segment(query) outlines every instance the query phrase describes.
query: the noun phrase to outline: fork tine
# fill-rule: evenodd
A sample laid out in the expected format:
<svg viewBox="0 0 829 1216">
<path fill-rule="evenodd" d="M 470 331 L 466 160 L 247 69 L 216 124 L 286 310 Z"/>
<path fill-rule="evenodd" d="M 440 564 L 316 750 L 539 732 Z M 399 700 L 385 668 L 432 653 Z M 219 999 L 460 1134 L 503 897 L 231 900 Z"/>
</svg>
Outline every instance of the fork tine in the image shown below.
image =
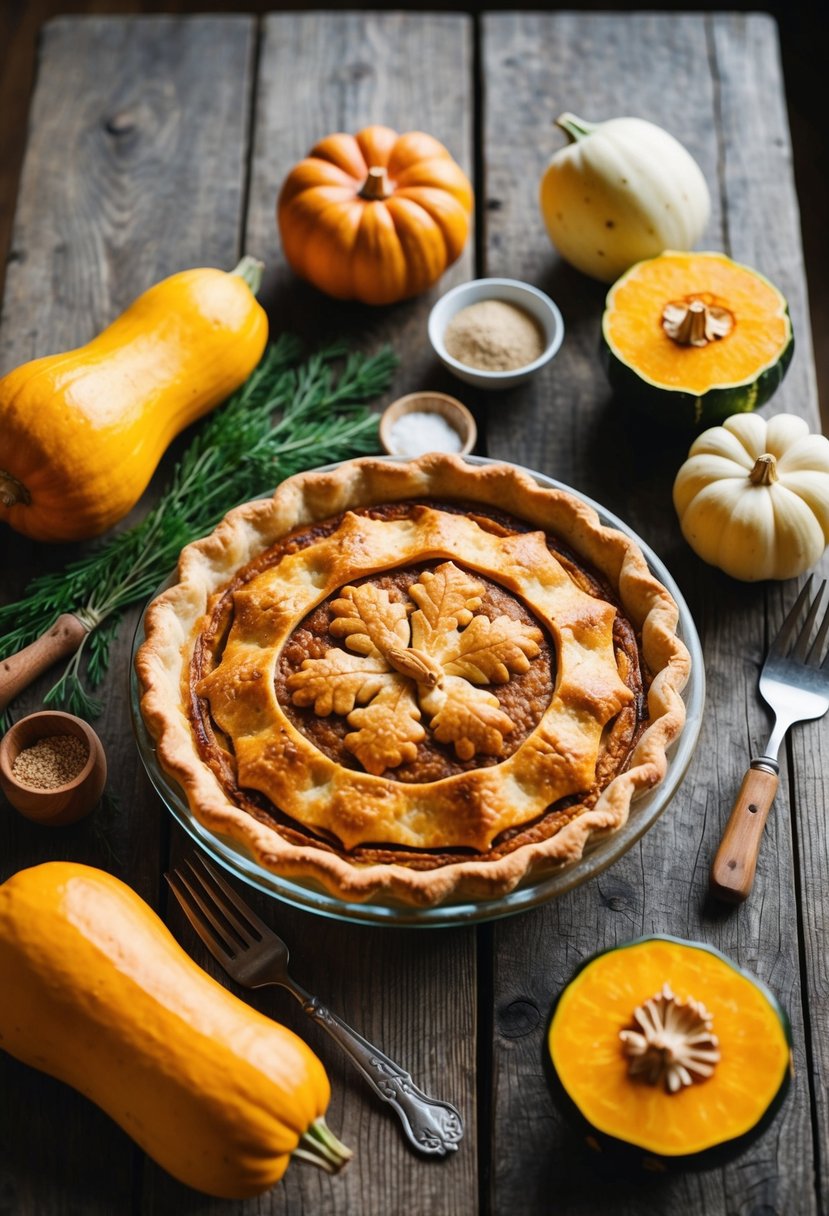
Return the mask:
<svg viewBox="0 0 829 1216">
<path fill-rule="evenodd" d="M 211 877 L 210 873 L 195 864 L 195 857 L 189 857 L 184 861 L 191 874 L 190 890 L 205 915 L 209 916 L 213 924 L 228 937 L 228 929 L 221 926 L 221 921 L 225 921 L 231 932 L 230 941 L 234 934 L 237 941 L 235 949 L 238 953 L 238 945 L 246 949 L 261 939 L 261 933 L 255 932 L 234 914 L 233 908 L 223 896 L 221 891 L 216 891 L 210 881 Z M 188 882 L 186 876 L 181 872 L 182 881 Z"/>
<path fill-rule="evenodd" d="M 825 579 L 821 584 L 815 596 L 804 624 L 797 639 L 792 656 L 796 661 L 805 662 L 809 650 L 809 639 L 816 620 L 823 596 L 825 585 Z"/>
<path fill-rule="evenodd" d="M 798 618 L 802 609 L 808 600 L 814 576 L 810 575 L 800 592 L 794 604 L 785 619 L 769 648 L 768 654 L 780 658 L 785 657 L 792 637 L 796 628 Z"/>
<path fill-rule="evenodd" d="M 253 910 L 222 878 L 216 869 L 200 854 L 194 854 L 190 864 L 194 872 L 198 873 L 194 864 L 197 861 L 212 883 L 212 889 L 202 877 L 202 882 L 206 889 L 211 892 L 222 912 L 246 939 L 255 940 L 271 935 L 272 931 L 256 914 Z M 231 906 L 236 912 L 242 923 L 231 913 Z"/>
<path fill-rule="evenodd" d="M 817 665 L 819 662 L 822 669 L 829 669 L 829 651 L 828 649 L 822 663 L 820 660 L 820 656 L 824 649 L 829 633 L 829 603 L 827 606 L 819 631 L 808 657 L 807 662 Z"/>
<path fill-rule="evenodd" d="M 233 949 L 226 940 L 228 936 L 227 932 L 203 905 L 184 876 L 178 870 L 164 875 L 191 925 L 211 953 L 225 966 L 232 961 L 239 948 Z M 199 914 L 195 905 L 199 907 L 204 915 L 208 917 L 210 924 L 206 923 Z"/>
</svg>

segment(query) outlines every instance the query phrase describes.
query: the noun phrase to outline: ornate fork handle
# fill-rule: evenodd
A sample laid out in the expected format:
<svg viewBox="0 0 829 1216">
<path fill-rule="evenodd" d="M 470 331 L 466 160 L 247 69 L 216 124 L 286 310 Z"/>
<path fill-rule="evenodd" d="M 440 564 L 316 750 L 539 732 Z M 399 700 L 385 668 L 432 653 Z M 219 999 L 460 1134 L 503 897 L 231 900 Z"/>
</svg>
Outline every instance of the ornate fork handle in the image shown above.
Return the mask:
<svg viewBox="0 0 829 1216">
<path fill-rule="evenodd" d="M 381 1099 L 391 1105 L 399 1115 L 409 1141 L 422 1153 L 441 1156 L 457 1149 L 464 1132 L 462 1119 L 456 1108 L 447 1102 L 429 1097 L 414 1083 L 410 1074 L 371 1044 L 319 1001 L 295 985 L 285 985 L 297 997 L 306 1013 L 316 1021 L 339 1043 Z"/>
</svg>

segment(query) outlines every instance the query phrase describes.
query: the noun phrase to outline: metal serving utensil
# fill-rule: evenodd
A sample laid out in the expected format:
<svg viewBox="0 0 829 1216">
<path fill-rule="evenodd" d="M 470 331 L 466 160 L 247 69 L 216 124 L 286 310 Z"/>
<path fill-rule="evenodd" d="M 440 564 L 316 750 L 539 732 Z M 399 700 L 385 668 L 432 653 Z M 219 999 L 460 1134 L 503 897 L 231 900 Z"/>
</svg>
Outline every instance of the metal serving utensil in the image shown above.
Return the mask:
<svg viewBox="0 0 829 1216">
<path fill-rule="evenodd" d="M 778 786 L 778 751 L 786 733 L 794 723 L 823 717 L 829 707 L 829 652 L 821 659 L 829 633 L 829 607 L 824 614 L 814 642 L 810 643 L 826 585 L 825 579 L 809 604 L 813 579 L 810 575 L 772 643 L 762 669 L 759 686 L 761 694 L 775 713 L 775 724 L 764 754 L 752 760 L 740 788 L 711 869 L 710 886 L 713 895 L 730 902 L 742 902 L 751 891 L 764 826 Z M 808 603 L 809 607 L 803 626 L 798 630 L 799 618 Z"/>
<path fill-rule="evenodd" d="M 452 1104 L 429 1097 L 414 1083 L 410 1074 L 371 1044 L 296 983 L 288 973 L 289 950 L 283 940 L 267 926 L 204 858 L 196 854 L 165 877 L 189 920 L 206 947 L 234 980 L 248 989 L 277 984 L 289 990 L 310 1017 L 328 1031 L 355 1064 L 378 1096 L 394 1108 L 412 1145 L 423 1154 L 442 1157 L 457 1149 L 464 1132 L 461 1115 Z"/>
</svg>

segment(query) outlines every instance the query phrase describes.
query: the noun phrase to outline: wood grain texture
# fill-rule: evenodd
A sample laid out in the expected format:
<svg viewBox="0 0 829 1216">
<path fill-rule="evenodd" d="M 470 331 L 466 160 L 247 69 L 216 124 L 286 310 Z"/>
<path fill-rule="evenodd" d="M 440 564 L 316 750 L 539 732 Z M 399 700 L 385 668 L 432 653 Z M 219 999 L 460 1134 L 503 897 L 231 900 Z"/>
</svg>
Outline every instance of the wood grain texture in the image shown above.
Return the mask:
<svg viewBox="0 0 829 1216">
<path fill-rule="evenodd" d="M 427 933 L 343 925 L 262 900 L 257 910 L 289 943 L 296 980 L 407 1069 L 422 1088 L 459 1106 L 467 1131 L 459 1151 L 443 1161 L 420 1157 L 408 1147 L 396 1116 L 380 1102 L 326 1034 L 311 1024 L 286 991 L 263 993 L 264 1007 L 299 1032 L 321 1057 L 332 1081 L 331 1125 L 355 1153 L 345 1172 L 333 1180 L 301 1162 L 291 1167 L 272 1195 L 247 1204 L 221 1205 L 222 1212 L 347 1216 L 355 1212 L 397 1214 L 432 1211 L 451 1216 L 477 1212 L 475 1041 L 475 935 L 473 930 Z M 471 247 L 431 294 L 385 310 L 332 301 L 294 277 L 283 261 L 275 221 L 276 194 L 286 173 L 324 134 L 380 122 L 400 130 L 422 128 L 443 141 L 470 174 L 473 159 L 472 124 L 471 20 L 464 17 L 392 13 L 272 15 L 264 20 L 260 51 L 246 246 L 265 260 L 267 271 L 260 298 L 270 313 L 273 333 L 287 327 L 314 346 L 327 337 L 346 337 L 365 350 L 389 340 L 403 360 L 390 395 L 440 385 L 426 337 L 427 312 L 440 290 L 472 273 Z M 159 1177 L 155 1211 L 168 1212 L 175 1203 Z"/>
<path fill-rule="evenodd" d="M 473 275 L 473 238 L 459 259 L 426 295 L 385 308 L 334 301 L 298 278 L 289 269 L 282 254 L 275 219 L 276 197 L 287 172 L 325 135 L 335 131 L 354 132 L 378 122 L 400 131 L 423 130 L 440 139 L 471 178 L 473 169 L 472 20 L 454 15 L 364 12 L 275 15 L 264 20 L 247 233 L 247 245 L 267 262 L 261 297 L 276 329 L 289 328 L 314 344 L 329 337 L 345 337 L 360 349 L 373 349 L 389 340 L 404 361 L 387 398 L 427 387 L 465 398 L 434 356 L 425 334 L 428 311 L 441 292 Z"/>
<path fill-rule="evenodd" d="M 775 100 L 767 108 L 760 99 L 780 93 L 773 24 L 764 18 L 730 18 L 729 56 L 720 54 L 716 22 L 698 15 L 499 14 L 484 18 L 486 233 L 486 272 L 527 278 L 550 292 L 563 308 L 568 337 L 555 361 L 529 390 L 498 403 L 488 417 L 489 452 L 540 468 L 587 492 L 626 519 L 662 555 L 687 597 L 702 637 L 708 678 L 707 708 L 695 761 L 663 819 L 626 857 L 598 879 L 546 908 L 495 928 L 494 1115 L 499 1131 L 493 1170 L 493 1211 L 535 1208 L 553 1193 L 562 1211 L 588 1216 L 611 1202 L 615 1212 L 815 1212 L 810 1103 L 801 1002 L 794 867 L 788 809 L 789 774 L 785 774 L 764 842 L 754 896 L 736 913 L 719 910 L 706 900 L 709 863 L 747 760 L 768 726 L 757 692 L 757 675 L 767 639 L 764 589 L 739 585 L 698 563 L 681 541 L 671 505 L 670 483 L 688 447 L 628 418 L 609 393 L 596 357 L 605 289 L 564 266 L 547 242 L 534 195 L 543 165 L 560 141 L 549 124 L 565 108 L 593 120 L 629 112 L 655 121 L 675 134 L 697 158 L 712 188 L 714 211 L 702 244 L 731 251 L 779 278 L 792 298 L 796 326 L 803 327 L 801 257 L 787 159 L 788 135 Z M 774 1128 L 738 1164 L 707 1174 L 631 1183 L 605 1175 L 586 1159 L 551 1104 L 542 1066 L 544 1024 L 554 996 L 583 957 L 652 930 L 710 941 L 767 981 L 790 1011 L 795 1029 L 798 1082 Z M 807 345 L 802 380 L 783 387 L 772 408 L 791 407 L 816 419 Z M 727 133 L 716 137 L 725 98 L 730 104 Z"/>
<path fill-rule="evenodd" d="M 809 1216 L 817 1210 L 812 1170 L 820 1165 L 826 1206 L 825 1146 L 829 1129 L 829 972 L 825 952 L 829 882 L 824 820 L 829 794 L 826 720 L 794 728 L 751 899 L 738 912 L 706 902 L 708 868 L 747 759 L 764 748 L 770 723 L 757 695 L 757 674 L 767 645 L 795 596 L 793 586 L 742 586 L 700 564 L 682 541 L 670 504 L 670 483 L 687 446 L 629 423 L 608 392 L 595 357 L 604 288 L 562 265 L 548 243 L 536 206 L 537 178 L 561 138 L 551 122 L 565 108 L 595 119 L 632 111 L 668 127 L 690 148 L 717 189 L 705 246 L 723 248 L 777 280 L 790 299 L 798 347 L 788 379 L 764 414 L 790 408 L 817 424 L 806 298 L 774 27 L 765 16 L 500 14 L 484 17 L 484 264 L 473 268 L 472 247 L 429 296 L 385 311 L 332 303 L 290 275 L 279 251 L 273 208 L 281 179 L 321 134 L 377 121 L 432 131 L 470 172 L 474 161 L 471 23 L 467 17 L 382 13 L 275 15 L 263 20 L 255 74 L 253 21 L 233 18 L 58 21 L 46 30 L 0 330 L 0 373 L 26 358 L 83 342 L 151 282 L 184 265 L 233 265 L 242 243 L 269 263 L 263 296 L 275 328 L 296 329 L 312 342 L 341 333 L 368 350 L 388 338 L 405 358 L 389 396 L 428 386 L 462 396 L 488 424 L 490 454 L 538 467 L 592 495 L 628 520 L 662 555 L 690 602 L 704 645 L 710 695 L 698 752 L 681 791 L 651 833 L 610 871 L 552 906 L 480 929 L 419 933 L 339 925 L 254 896 L 256 910 L 288 940 L 297 979 L 409 1068 L 419 1084 L 461 1107 L 468 1133 L 459 1153 L 444 1163 L 421 1160 L 408 1151 L 396 1121 L 283 990 L 263 992 L 253 1003 L 300 1032 L 323 1059 L 332 1081 L 331 1125 L 357 1152 L 338 1180 L 297 1162 L 273 1192 L 245 1204 L 215 1201 L 180 1186 L 143 1158 L 107 1117 L 60 1084 L 0 1055 L 0 1213 L 23 1216 L 197 1213 L 232 1216 L 519 1212 L 589 1216 L 611 1207 L 620 1215 Z M 552 1107 L 543 1067 L 543 1034 L 553 998 L 585 955 L 651 930 L 709 940 L 766 980 L 793 1016 L 798 1076 L 782 1114 L 750 1153 L 730 1168 L 694 1176 L 625 1181 L 599 1171 Z M 115 871 L 161 909 L 186 949 L 219 976 L 159 883 L 161 868 L 189 847 L 143 778 L 130 731 L 125 678 L 134 614 L 123 625 L 103 694 L 108 708 L 101 725 L 117 800 L 83 824 L 49 832 L 0 807 L 0 875 L 60 855 Z M 564 311 L 568 332 L 561 354 L 531 387 L 479 400 L 439 370 L 426 343 L 425 315 L 439 292 L 475 271 L 524 277 L 550 291 Z M 3 597 L 15 597 L 29 571 L 58 568 L 83 547 L 36 546 L 2 533 Z M 476 1029 L 484 1033 L 478 1060 L 488 1073 L 492 1022 L 490 1122 L 476 1128 Z M 250 114 L 255 120 L 248 213 L 243 216 Z M 17 714 L 39 707 L 48 678 L 19 699 Z M 476 1140 L 481 1144 L 484 1191 L 478 1196 Z M 809 1122 L 810 1089 L 819 1119 L 815 1136 Z M 148 494 L 157 495 L 171 453 Z M 810 998 L 805 1028 L 800 983 Z"/>
<path fill-rule="evenodd" d="M 143 20 L 67 19 L 53 22 L 45 29 L 0 326 L 0 372 L 31 358 L 84 343 L 154 281 L 180 268 L 204 264 L 233 266 L 239 249 L 252 49 L 252 23 L 249 19 L 213 18 L 185 21 L 164 17 Z M 0 1064 L 0 1208 L 17 1216 L 55 1216 L 82 1211 L 92 1216 L 131 1212 L 140 1176 L 140 1153 L 114 1123 L 73 1091 L 1 1055 Z M 50 829 L 26 822 L 3 802 L 0 818 L 0 876 L 49 859 L 67 858 L 109 869 L 155 903 L 167 837 L 166 816 L 143 774 L 130 727 L 127 678 L 136 611 L 124 619 L 101 695 L 107 710 L 97 724 L 109 761 L 108 801 L 90 818 L 68 828 Z M 35 545 L 2 529 L 2 597 L 16 598 L 33 571 L 58 570 L 84 547 Z M 48 676 L 27 690 L 14 706 L 15 717 L 38 708 L 51 681 Z M 172 464 L 168 456 L 146 497 L 127 522 L 140 517 Z"/>
</svg>

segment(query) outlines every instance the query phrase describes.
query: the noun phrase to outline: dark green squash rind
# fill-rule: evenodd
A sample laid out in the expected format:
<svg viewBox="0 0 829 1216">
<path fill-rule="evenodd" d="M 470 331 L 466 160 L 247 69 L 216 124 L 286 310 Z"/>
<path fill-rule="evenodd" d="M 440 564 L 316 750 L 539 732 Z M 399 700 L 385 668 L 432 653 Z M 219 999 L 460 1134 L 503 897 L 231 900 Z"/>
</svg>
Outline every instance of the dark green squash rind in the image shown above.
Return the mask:
<svg viewBox="0 0 829 1216">
<path fill-rule="evenodd" d="M 793 1043 L 791 1026 L 787 1013 L 773 993 L 757 977 L 741 968 L 731 959 L 716 948 L 706 943 L 691 941 L 667 934 L 650 934 L 598 952 L 583 961 L 557 996 L 546 1024 L 543 1046 L 543 1065 L 555 1102 L 571 1126 L 580 1133 L 587 1147 L 604 1156 L 612 1169 L 639 1173 L 695 1171 L 719 1168 L 742 1154 L 766 1131 L 776 1116 L 788 1092 L 793 1074 L 792 1058 L 775 1095 L 755 1125 L 740 1135 L 704 1150 L 686 1155 L 661 1155 L 597 1129 L 587 1118 L 567 1091 L 557 1074 L 549 1047 L 549 1031 L 562 996 L 587 966 L 606 954 L 655 941 L 664 941 L 706 951 L 722 961 L 754 985 L 767 1000 L 778 1018 L 791 1053 Z"/>
<path fill-rule="evenodd" d="M 776 361 L 760 372 L 753 382 L 713 387 L 700 396 L 687 392 L 657 385 L 643 378 L 615 349 L 606 335 L 605 321 L 613 309 L 609 302 L 603 313 L 600 344 L 600 359 L 615 395 L 635 412 L 669 428 L 690 433 L 718 424 L 736 413 L 750 412 L 764 405 L 772 396 L 783 381 L 794 354 L 794 335 L 788 307 L 781 295 L 789 331 L 789 339 Z M 616 283 L 607 295 L 610 302 Z"/>
</svg>

